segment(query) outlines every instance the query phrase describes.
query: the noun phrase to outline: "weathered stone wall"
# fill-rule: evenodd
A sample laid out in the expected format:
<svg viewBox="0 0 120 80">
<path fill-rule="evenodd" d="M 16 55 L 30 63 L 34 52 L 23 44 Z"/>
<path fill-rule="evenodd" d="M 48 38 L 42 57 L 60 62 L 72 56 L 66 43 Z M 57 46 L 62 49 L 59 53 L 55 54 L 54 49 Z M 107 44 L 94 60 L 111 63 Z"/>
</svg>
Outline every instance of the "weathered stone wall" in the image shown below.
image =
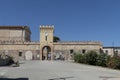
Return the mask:
<svg viewBox="0 0 120 80">
<path fill-rule="evenodd" d="M 73 59 L 73 53 L 76 52 L 83 53 L 83 51 L 84 49 L 84 52 L 91 51 L 89 50 L 94 50 L 98 52 L 100 51 L 101 48 L 102 50 L 102 44 L 99 42 L 92 42 L 88 41 L 90 42 L 62 42 L 54 43 L 54 55 L 59 55 L 60 54 L 61 55 L 67 60 Z"/>
<path fill-rule="evenodd" d="M 22 40 L 22 30 L 8 30 L 10 29 L 6 30 L 7 29 L 3 30 L 5 29 L 0 29 L 0 40 L 3 41 L 17 40 L 19 41 Z"/>
<path fill-rule="evenodd" d="M 109 55 L 114 56 L 114 54 L 118 54 L 116 55 L 120 56 L 120 47 L 103 47 L 104 54 L 105 53 Z"/>
<path fill-rule="evenodd" d="M 67 60 L 68 59 L 73 59 L 73 57 L 72 57 L 74 52 L 80 52 L 80 53 L 84 51 L 85 52 L 90 50 L 94 50 L 99 52 L 100 49 L 102 49 L 102 43 L 93 41 L 87 41 L 75 42 L 77 41 L 73 42 L 60 42 L 54 43 L 53 40 L 54 27 L 55 26 L 51 25 L 52 26 L 48 25 L 43 26 L 45 25 L 41 26 L 40 27 L 40 41 L 38 42 L 30 42 L 30 37 L 31 33 L 30 29 L 26 26 L 10 26 L 4 27 L 6 26 L 0 26 L 0 54 L 4 53 L 7 54 L 8 54 L 18 59 L 28 59 L 26 60 L 41 59 L 42 61 L 43 57 L 43 53 L 44 54 L 42 50 L 45 48 L 43 47 L 48 47 L 50 48 L 51 58 L 51 59 L 55 59 L 53 57 L 60 54 L 60 56 L 63 56 L 61 57 Z M 48 55 L 44 56 L 47 57 L 47 56 Z"/>
<path fill-rule="evenodd" d="M 6 45 L 3 44 L 1 45 L 0 46 L 0 50 L 39 50 L 39 46 L 41 45 L 33 44 L 11 44 L 13 45 L 9 44 L 4 44 Z"/>
<path fill-rule="evenodd" d="M 102 50 L 102 44 L 99 42 L 61 42 L 59 43 L 54 43 L 54 50 L 68 50 L 68 51 L 72 49 L 76 51 L 77 52 L 84 49 L 85 50 L 90 51 L 88 50 L 92 50 L 99 51 L 101 47 Z"/>
<path fill-rule="evenodd" d="M 4 53 L 13 57 L 17 59 L 23 60 L 26 59 L 27 55 L 28 57 L 30 53 L 32 57 L 30 60 L 33 60 L 40 59 L 40 49 L 39 51 L 40 46 L 39 42 L 23 42 L 25 43 L 19 42 L 17 42 L 13 44 L 11 43 L 7 44 L 9 43 L 4 44 L 0 44 L 0 54 Z M 39 55 L 39 59 L 38 57 Z"/>
<path fill-rule="evenodd" d="M 26 26 L 0 26 L 0 41 L 30 41 L 30 37 L 31 33 L 29 28 Z"/>
<path fill-rule="evenodd" d="M 25 53 L 30 52 L 32 53 L 31 58 L 31 59 L 27 59 L 29 60 L 39 60 L 40 58 L 39 52 L 40 54 L 40 51 L 38 50 L 0 50 L 0 54 L 4 54 L 3 53 L 12 57 L 15 59 L 20 60 L 27 60 L 26 58 L 28 56 L 30 56 Z M 30 53 L 28 53 L 28 54 L 29 54 Z M 39 56 L 38 56 L 38 55 L 39 55 Z"/>
<path fill-rule="evenodd" d="M 45 25 L 47 26 L 40 26 L 40 42 L 43 43 L 47 43 L 45 42 L 49 43 L 53 43 L 53 36 L 54 30 L 54 26 L 49 26 Z M 47 36 L 47 41 L 46 39 Z"/>
<path fill-rule="evenodd" d="M 40 26 L 40 59 L 43 59 L 42 55 L 43 56 L 44 55 L 43 51 L 42 51 L 45 46 L 51 47 L 50 48 L 51 52 L 50 50 L 51 54 L 51 59 L 53 59 L 53 38 L 54 28 L 53 24 L 52 26 L 48 25 L 50 26 L 47 25 L 45 26 Z M 47 57 L 47 56 L 48 55 L 44 56 Z M 45 59 L 47 59 L 46 57 Z"/>
</svg>

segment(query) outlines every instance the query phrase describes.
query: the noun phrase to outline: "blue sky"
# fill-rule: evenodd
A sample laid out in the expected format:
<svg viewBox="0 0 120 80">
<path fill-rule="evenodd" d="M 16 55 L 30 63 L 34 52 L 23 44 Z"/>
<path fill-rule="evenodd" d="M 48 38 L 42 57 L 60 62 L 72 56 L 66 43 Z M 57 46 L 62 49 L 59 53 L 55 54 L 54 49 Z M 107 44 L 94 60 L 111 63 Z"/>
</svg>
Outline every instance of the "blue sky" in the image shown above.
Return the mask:
<svg viewBox="0 0 120 80">
<path fill-rule="evenodd" d="M 13 25 L 20 25 L 24 26 L 25 25 L 29 26 L 32 32 L 32 37 L 31 35 L 32 41 L 39 41 L 39 26 L 42 25 L 54 25 L 55 27 L 55 31 L 54 35 L 58 36 L 60 37 L 62 41 L 100 41 L 102 42 L 104 46 L 112 46 L 113 42 L 114 44 L 114 46 L 120 46 L 120 0 L 0 0 L 0 25 L 8 25 L 6 26 Z"/>
</svg>

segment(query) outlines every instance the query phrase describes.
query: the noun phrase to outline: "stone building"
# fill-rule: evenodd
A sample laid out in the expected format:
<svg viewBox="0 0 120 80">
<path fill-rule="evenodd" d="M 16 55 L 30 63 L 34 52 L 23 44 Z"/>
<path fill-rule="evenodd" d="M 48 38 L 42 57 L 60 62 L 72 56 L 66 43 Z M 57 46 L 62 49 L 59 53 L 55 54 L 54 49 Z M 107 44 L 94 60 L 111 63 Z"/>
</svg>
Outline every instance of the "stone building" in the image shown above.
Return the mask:
<svg viewBox="0 0 120 80">
<path fill-rule="evenodd" d="M 42 25 L 44 26 L 40 26 L 40 41 L 36 42 L 32 42 L 30 36 L 31 36 L 31 32 L 29 28 L 30 27 L 24 26 L 0 26 L 0 54 L 4 53 L 18 59 L 23 60 L 50 60 L 59 59 L 72 60 L 73 58 L 73 53 L 75 52 L 79 52 L 84 53 L 91 50 L 94 50 L 98 52 L 102 49 L 102 44 L 101 42 L 91 41 L 72 41 L 62 42 L 64 41 L 58 42 L 53 42 L 54 30 L 54 26 L 46 26 Z"/>
<path fill-rule="evenodd" d="M 26 42 L 24 41 L 30 41 L 30 38 L 31 34 L 30 29 L 26 26 L 0 26 L 0 40 L 3 41 L 20 41 L 18 42 L 22 41 Z"/>
<path fill-rule="evenodd" d="M 105 53 L 112 56 L 120 56 L 120 47 L 103 47 L 103 49 L 104 53 Z"/>
</svg>

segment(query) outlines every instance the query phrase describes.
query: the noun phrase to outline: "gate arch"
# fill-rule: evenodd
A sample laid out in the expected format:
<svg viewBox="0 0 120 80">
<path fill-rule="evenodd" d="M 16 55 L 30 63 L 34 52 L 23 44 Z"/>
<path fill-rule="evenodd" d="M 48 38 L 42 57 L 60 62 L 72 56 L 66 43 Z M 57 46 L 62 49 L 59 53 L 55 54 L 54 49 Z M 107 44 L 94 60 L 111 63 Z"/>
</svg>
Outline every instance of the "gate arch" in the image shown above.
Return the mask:
<svg viewBox="0 0 120 80">
<path fill-rule="evenodd" d="M 51 60 L 51 47 L 49 46 L 44 46 L 42 49 L 42 60 Z"/>
</svg>

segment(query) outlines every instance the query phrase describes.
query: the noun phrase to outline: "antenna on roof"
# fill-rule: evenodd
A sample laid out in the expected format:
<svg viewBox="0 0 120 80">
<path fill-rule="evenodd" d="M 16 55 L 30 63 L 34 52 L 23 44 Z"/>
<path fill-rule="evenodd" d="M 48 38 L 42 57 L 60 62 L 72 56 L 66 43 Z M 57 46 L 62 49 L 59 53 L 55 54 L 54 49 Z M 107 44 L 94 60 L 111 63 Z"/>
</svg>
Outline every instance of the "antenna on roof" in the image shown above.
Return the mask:
<svg viewBox="0 0 120 80">
<path fill-rule="evenodd" d="M 112 42 L 113 51 L 113 55 L 115 53 L 114 42 Z"/>
<path fill-rule="evenodd" d="M 112 47 L 114 47 L 114 42 L 112 42 Z"/>
</svg>

